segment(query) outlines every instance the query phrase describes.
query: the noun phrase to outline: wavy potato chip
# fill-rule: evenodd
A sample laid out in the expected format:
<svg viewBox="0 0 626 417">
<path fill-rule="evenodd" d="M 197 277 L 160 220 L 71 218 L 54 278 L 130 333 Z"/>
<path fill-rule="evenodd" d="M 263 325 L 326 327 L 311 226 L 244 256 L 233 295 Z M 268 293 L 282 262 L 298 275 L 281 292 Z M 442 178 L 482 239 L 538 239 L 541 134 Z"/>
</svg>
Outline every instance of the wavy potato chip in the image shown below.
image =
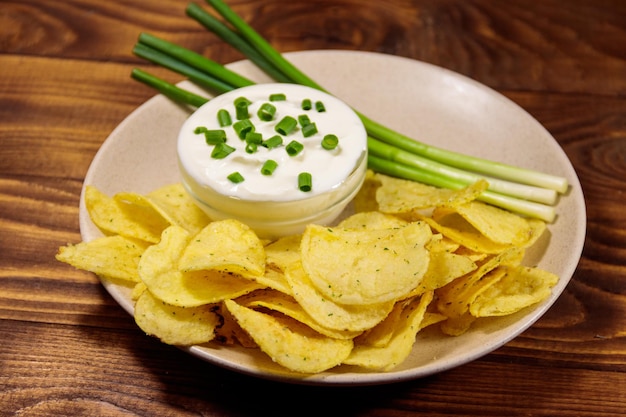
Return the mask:
<svg viewBox="0 0 626 417">
<path fill-rule="evenodd" d="M 300 262 L 300 247 L 301 235 L 291 235 L 289 236 L 283 237 L 276 240 L 270 244 L 265 246 L 266 263 L 276 269 L 283 271 L 290 265 L 295 262 Z"/>
<path fill-rule="evenodd" d="M 210 223 L 197 234 L 193 238 L 185 249 L 178 263 L 179 269 L 184 271 L 215 270 L 234 273 L 251 279 L 264 275 L 266 259 L 262 242 L 250 227 L 234 219 L 227 219 Z"/>
<path fill-rule="evenodd" d="M 237 297 L 263 287 L 262 285 L 238 275 L 215 270 L 182 271 L 179 267 L 179 260 L 182 254 L 188 246 L 191 237 L 186 230 L 178 226 L 171 226 L 163 232 L 161 242 L 148 248 L 144 253 L 138 267 L 139 276 L 152 294 L 159 299 L 171 305 L 183 307 L 195 307 L 205 304 L 216 303 L 223 300 Z"/>
<path fill-rule="evenodd" d="M 285 317 L 271 316 L 240 305 L 231 299 L 224 302 L 229 311 L 238 323 L 254 340 L 260 348 L 264 352 L 275 362 L 295 372 L 304 373 L 318 373 L 334 367 L 342 363 L 348 357 L 353 346 L 353 341 L 349 339 L 335 339 L 324 336 L 316 332 L 307 326 L 295 320 Z"/>
<path fill-rule="evenodd" d="M 476 296 L 469 308 L 470 313 L 476 317 L 501 316 L 511 314 L 543 300 L 550 295 L 551 289 L 558 281 L 558 276 L 549 272 L 538 269 L 521 266 L 504 266 L 505 276 Z"/>
<path fill-rule="evenodd" d="M 425 246 L 432 236 L 430 228 L 424 222 L 415 222 L 399 228 L 378 230 L 359 230 L 324 227 L 310 224 L 304 232 L 301 245 L 302 266 L 317 290 L 327 298 L 335 302 L 348 305 L 367 305 L 387 302 L 404 296 L 418 286 L 427 270 L 430 256 Z"/>
<path fill-rule="evenodd" d="M 306 312 L 323 327 L 343 331 L 361 332 L 370 328 L 381 322 L 393 310 L 394 300 L 381 303 L 361 306 L 336 304 L 333 300 L 327 298 L 315 288 L 300 264 L 294 264 L 285 272 L 285 276 L 291 288 L 293 296 Z"/>
<path fill-rule="evenodd" d="M 146 334 L 157 337 L 166 344 L 187 346 L 205 343 L 213 339 L 215 335 L 215 330 L 222 320 L 215 312 L 216 306 L 211 305 L 189 308 L 171 306 L 156 298 L 148 291 L 143 291 L 135 303 L 134 317 L 137 324 Z"/>
<path fill-rule="evenodd" d="M 255 308 L 264 308 L 279 312 L 296 320 L 310 327 L 319 333 L 328 337 L 339 339 L 352 339 L 360 334 L 360 331 L 345 331 L 327 328 L 321 325 L 311 317 L 293 297 L 284 294 L 277 291 L 265 290 L 261 290 L 237 299 L 237 303 L 246 307 Z"/>
<path fill-rule="evenodd" d="M 206 214 L 193 200 L 180 183 L 161 187 L 147 194 L 146 197 L 152 204 L 157 211 L 172 225 L 176 225 L 182 227 L 193 235 L 197 233 L 201 230 L 210 222 L 210 218 Z"/>
<path fill-rule="evenodd" d="M 158 243 L 162 230 L 169 225 L 156 210 L 151 210 L 143 206 L 138 206 L 132 207 L 134 203 L 122 199 L 121 196 L 117 198 L 107 196 L 92 185 L 85 188 L 85 205 L 92 221 L 100 230 L 109 235 L 119 235 L 131 238 L 139 239 L 151 243 Z"/>
<path fill-rule="evenodd" d="M 411 352 L 418 332 L 421 328 L 421 322 L 423 321 L 426 310 L 433 298 L 433 292 L 428 292 L 416 299 L 415 299 L 403 308 L 401 318 L 398 322 L 388 343 L 381 347 L 356 344 L 348 357 L 343 364 L 356 365 L 364 368 L 385 371 L 391 370 L 405 360 Z"/>
<path fill-rule="evenodd" d="M 376 180 L 376 175 L 373 171 L 368 169 L 365 176 L 364 182 L 352 202 L 355 212 L 371 212 L 379 210 L 378 204 L 376 200 L 376 193 L 381 184 L 377 178 Z"/>
<path fill-rule="evenodd" d="M 117 235 L 99 238 L 91 241 L 60 247 L 55 259 L 71 265 L 79 269 L 89 271 L 99 275 L 130 282 L 139 282 L 138 265 L 141 257 L 148 246 L 145 242 Z"/>
<path fill-rule="evenodd" d="M 487 189 L 488 184 L 485 180 L 481 180 L 462 189 L 458 190 L 452 190 L 439 188 L 416 182 L 388 176 L 383 174 L 376 174 L 376 178 L 380 181 L 381 185 L 376 192 L 376 198 L 381 212 L 395 214 L 402 214 L 411 213 L 417 210 L 431 208 L 444 205 L 447 206 L 456 206 L 476 199 L 481 193 Z"/>
</svg>

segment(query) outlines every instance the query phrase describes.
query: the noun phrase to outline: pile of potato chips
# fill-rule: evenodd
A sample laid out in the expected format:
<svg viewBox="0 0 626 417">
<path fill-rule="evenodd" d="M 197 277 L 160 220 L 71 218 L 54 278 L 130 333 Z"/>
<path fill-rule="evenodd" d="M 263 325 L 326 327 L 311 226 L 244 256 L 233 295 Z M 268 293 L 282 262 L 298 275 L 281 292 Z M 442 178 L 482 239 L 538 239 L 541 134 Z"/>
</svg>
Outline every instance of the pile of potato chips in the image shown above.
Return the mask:
<svg viewBox="0 0 626 417">
<path fill-rule="evenodd" d="M 85 187 L 85 204 L 90 215 L 105 237 L 60 248 L 57 259 L 116 283 L 133 287 L 134 317 L 140 329 L 168 344 L 189 346 L 207 343 L 236 344 L 262 350 L 275 362 L 297 373 L 318 373 L 345 363 L 374 371 L 388 371 L 401 363 L 410 354 L 420 329 L 437 324 L 445 335 L 461 335 L 477 318 L 511 314 L 545 299 L 559 278 L 552 273 L 520 265 L 526 249 L 535 243 L 546 227 L 542 221 L 527 219 L 475 200 L 487 185 L 483 180 L 460 191 L 445 190 L 369 172 L 365 183 L 353 204 L 355 213 L 334 226 L 309 225 L 302 234 L 263 242 L 248 226 L 236 220 L 211 221 L 192 201 L 179 183 L 142 195 L 126 192 L 109 197 L 92 186 Z"/>
</svg>

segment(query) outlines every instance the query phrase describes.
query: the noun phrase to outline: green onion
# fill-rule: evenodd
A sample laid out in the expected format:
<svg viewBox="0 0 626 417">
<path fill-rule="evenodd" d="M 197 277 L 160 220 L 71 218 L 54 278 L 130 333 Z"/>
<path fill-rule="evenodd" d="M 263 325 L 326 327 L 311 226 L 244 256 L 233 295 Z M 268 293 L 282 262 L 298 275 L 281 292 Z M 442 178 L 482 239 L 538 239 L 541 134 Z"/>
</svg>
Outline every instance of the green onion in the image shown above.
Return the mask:
<svg viewBox="0 0 626 417">
<path fill-rule="evenodd" d="M 274 93 L 276 94 L 272 94 L 269 96 L 269 100 L 273 102 L 280 101 L 285 101 L 286 99 L 286 95 L 282 93 Z"/>
<path fill-rule="evenodd" d="M 227 110 L 223 109 L 220 109 L 217 114 L 218 123 L 220 127 L 226 127 L 231 125 L 232 124 L 232 120 L 230 114 Z"/>
<path fill-rule="evenodd" d="M 339 140 L 337 136 L 333 134 L 328 134 L 323 137 L 321 144 L 322 147 L 327 150 L 331 150 L 335 149 L 338 145 Z"/>
<path fill-rule="evenodd" d="M 293 140 L 287 145 L 285 149 L 289 156 L 293 156 L 292 157 L 297 155 L 304 149 L 304 145 L 297 141 Z"/>
<path fill-rule="evenodd" d="M 199 126 L 195 128 L 194 131 L 195 134 L 202 134 L 208 130 L 208 128 L 204 126 Z"/>
<path fill-rule="evenodd" d="M 245 148 L 245 152 L 249 154 L 252 154 L 256 152 L 258 147 L 257 143 L 251 142 L 247 142 Z"/>
<path fill-rule="evenodd" d="M 276 124 L 275 129 L 276 132 L 284 136 L 285 136 L 292 132 L 297 126 L 297 120 L 290 116 L 285 116 Z"/>
<path fill-rule="evenodd" d="M 244 181 L 245 180 L 243 176 L 238 172 L 233 172 L 227 176 L 227 179 L 234 183 L 240 183 Z"/>
<path fill-rule="evenodd" d="M 325 106 L 322 101 L 316 101 L 315 106 L 316 110 L 321 113 L 326 111 Z"/>
<path fill-rule="evenodd" d="M 307 114 L 303 114 L 298 116 L 298 121 L 301 127 L 303 127 L 310 124 L 311 123 L 310 119 Z"/>
<path fill-rule="evenodd" d="M 317 133 L 318 132 L 317 127 L 315 123 L 310 123 L 302 127 L 302 133 L 304 137 L 309 137 Z"/>
<path fill-rule="evenodd" d="M 252 132 L 247 133 L 245 137 L 245 141 L 248 143 L 262 144 L 263 142 L 263 138 L 261 133 L 256 132 L 252 131 Z"/>
<path fill-rule="evenodd" d="M 281 136 L 277 135 L 274 135 L 263 142 L 262 145 L 263 146 L 269 149 L 272 149 L 277 147 L 283 144 L 283 140 Z"/>
<path fill-rule="evenodd" d="M 234 123 L 233 128 L 240 139 L 245 139 L 246 135 L 251 132 L 255 131 L 255 127 L 250 119 L 245 119 Z"/>
<path fill-rule="evenodd" d="M 237 120 L 241 120 L 248 119 L 250 116 L 248 111 L 248 107 L 250 103 L 250 101 L 249 100 L 243 97 L 238 97 L 234 102 L 235 107 L 236 111 L 236 116 Z"/>
<path fill-rule="evenodd" d="M 266 160 L 261 168 L 261 171 L 262 175 L 272 175 L 278 165 L 276 161 L 272 160 Z"/>
<path fill-rule="evenodd" d="M 310 173 L 306 172 L 303 172 L 298 175 L 298 187 L 301 191 L 306 192 L 307 192 L 311 191 L 312 187 L 312 177 Z"/>
<path fill-rule="evenodd" d="M 226 144 L 226 143 L 221 142 L 217 144 L 216 144 L 212 151 L 211 156 L 212 158 L 217 159 L 223 159 L 236 150 L 232 147 Z"/>
<path fill-rule="evenodd" d="M 301 104 L 301 108 L 304 110 L 310 110 L 312 107 L 312 103 L 310 99 L 303 99 Z"/>
<path fill-rule="evenodd" d="M 140 69 L 134 68 L 131 73 L 132 78 L 153 88 L 165 96 L 175 101 L 185 103 L 195 107 L 199 107 L 208 102 L 208 99 L 187 91 L 167 82 Z"/>
<path fill-rule="evenodd" d="M 208 145 L 217 145 L 215 144 L 226 142 L 227 136 L 226 138 L 226 133 L 225 131 L 220 129 L 212 130 L 208 129 L 204 131 L 205 140 Z"/>
<path fill-rule="evenodd" d="M 276 112 L 276 107 L 273 105 L 269 103 L 263 103 L 259 108 L 257 114 L 259 118 L 260 119 L 264 121 L 272 121 Z"/>
</svg>

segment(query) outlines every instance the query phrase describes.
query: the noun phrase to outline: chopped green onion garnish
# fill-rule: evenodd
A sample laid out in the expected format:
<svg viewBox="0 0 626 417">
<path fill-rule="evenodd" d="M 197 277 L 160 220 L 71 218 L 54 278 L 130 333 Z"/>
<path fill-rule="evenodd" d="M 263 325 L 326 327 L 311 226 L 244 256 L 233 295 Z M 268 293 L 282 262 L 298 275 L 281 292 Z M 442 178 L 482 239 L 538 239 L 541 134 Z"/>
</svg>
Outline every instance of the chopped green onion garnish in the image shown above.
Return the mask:
<svg viewBox="0 0 626 417">
<path fill-rule="evenodd" d="M 262 145 L 263 146 L 269 149 L 272 149 L 282 145 L 283 141 L 282 137 L 278 135 L 274 135 L 263 142 Z"/>
<path fill-rule="evenodd" d="M 301 127 L 305 127 L 305 126 L 310 124 L 311 122 L 308 116 L 309 115 L 303 114 L 298 116 L 298 120 L 300 124 Z"/>
<path fill-rule="evenodd" d="M 229 126 L 232 124 L 232 120 L 230 114 L 227 110 L 223 109 L 220 109 L 217 114 L 218 124 L 219 122 L 220 127 L 224 127 Z"/>
<path fill-rule="evenodd" d="M 309 137 L 317 133 L 317 131 L 318 131 L 315 123 L 310 123 L 302 127 L 302 133 L 304 137 Z"/>
<path fill-rule="evenodd" d="M 296 127 L 297 125 L 297 120 L 294 118 L 290 116 L 285 116 L 281 121 L 277 123 L 275 127 L 275 131 L 285 136 L 292 132 Z"/>
<path fill-rule="evenodd" d="M 220 129 L 212 130 L 207 129 L 204 132 L 205 139 L 207 144 L 210 145 L 217 145 L 215 144 L 226 142 L 226 133 L 225 131 Z"/>
<path fill-rule="evenodd" d="M 281 93 L 275 93 L 277 94 L 272 94 L 269 96 L 269 100 L 272 101 L 285 101 L 286 99 L 286 95 Z"/>
<path fill-rule="evenodd" d="M 244 177 L 238 172 L 233 172 L 227 176 L 227 179 L 234 183 L 240 183 L 244 181 Z"/>
<path fill-rule="evenodd" d="M 292 157 L 298 155 L 304 148 L 304 147 L 301 143 L 294 140 L 293 140 L 285 148 L 287 153 Z"/>
<path fill-rule="evenodd" d="M 245 141 L 248 143 L 262 144 L 263 142 L 262 134 L 257 132 L 248 132 L 245 137 Z"/>
<path fill-rule="evenodd" d="M 260 106 L 260 107 L 257 113 L 257 114 L 259 118 L 260 119 L 264 121 L 270 121 L 273 119 L 276 112 L 276 107 L 273 105 L 269 103 L 265 103 Z"/>
<path fill-rule="evenodd" d="M 234 123 L 233 127 L 236 133 L 240 139 L 245 139 L 246 135 L 251 132 L 255 131 L 255 128 L 253 124 L 250 119 L 245 119 Z"/>
<path fill-rule="evenodd" d="M 226 143 L 221 142 L 217 144 L 216 144 L 211 154 L 211 157 L 215 159 L 223 159 L 236 150 L 232 147 L 226 144 Z"/>
<path fill-rule="evenodd" d="M 235 102 L 236 116 L 237 120 L 242 120 L 247 119 L 251 116 L 249 116 L 248 107 L 250 103 L 246 98 L 241 97 L 235 100 Z"/>
<path fill-rule="evenodd" d="M 324 149 L 328 150 L 332 150 L 336 148 L 338 144 L 339 140 L 337 136 L 333 134 L 329 134 L 325 135 L 321 143 L 321 145 Z"/>
<path fill-rule="evenodd" d="M 326 110 L 324 105 L 323 102 L 319 101 L 316 101 L 315 106 L 317 112 L 325 112 Z"/>
<path fill-rule="evenodd" d="M 303 99 L 301 104 L 301 108 L 304 110 L 310 110 L 312 107 L 312 103 L 310 99 Z"/>
<path fill-rule="evenodd" d="M 205 132 L 209 129 L 208 128 L 203 126 L 199 126 L 195 128 L 194 131 L 195 134 L 200 134 Z"/>
<path fill-rule="evenodd" d="M 246 145 L 245 150 L 246 153 L 251 154 L 255 153 L 257 151 L 257 147 L 258 147 L 257 143 L 252 142 L 248 142 Z"/>
<path fill-rule="evenodd" d="M 277 162 L 273 160 L 267 160 L 263 165 L 261 169 L 262 176 L 263 175 L 269 175 L 273 174 L 273 173 L 277 167 Z"/>
<path fill-rule="evenodd" d="M 311 191 L 312 187 L 312 177 L 310 173 L 306 172 L 303 172 L 299 174 L 298 179 L 298 187 L 301 191 L 306 192 L 307 192 Z"/>
</svg>

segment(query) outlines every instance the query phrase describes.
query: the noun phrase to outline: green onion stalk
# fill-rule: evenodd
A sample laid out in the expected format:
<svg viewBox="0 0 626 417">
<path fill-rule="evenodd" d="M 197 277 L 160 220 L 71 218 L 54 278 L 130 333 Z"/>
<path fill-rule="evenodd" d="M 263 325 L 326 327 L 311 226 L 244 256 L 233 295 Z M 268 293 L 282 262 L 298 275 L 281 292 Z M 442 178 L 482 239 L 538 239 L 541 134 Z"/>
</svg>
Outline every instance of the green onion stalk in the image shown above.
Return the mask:
<svg viewBox="0 0 626 417">
<path fill-rule="evenodd" d="M 454 189 L 461 189 L 481 179 L 488 180 L 489 188 L 478 197 L 482 201 L 524 215 L 552 222 L 556 216 L 554 207 L 560 194 L 567 190 L 568 184 L 564 178 L 466 155 L 443 149 L 417 141 L 378 123 L 357 111 L 368 133 L 368 166 L 374 171 L 439 187 Z M 224 19 L 225 23 L 196 4 L 190 3 L 186 10 L 187 15 L 240 51 L 252 62 L 276 81 L 304 85 L 329 93 L 286 59 L 240 17 L 221 0 L 207 0 L 208 4 Z M 254 82 L 197 53 L 147 33 L 141 33 L 133 51 L 137 56 L 185 76 L 194 83 L 218 94 L 254 84 Z M 137 69 L 133 69 L 132 78 L 148 85 L 173 100 L 198 108 L 209 100 Z"/>
</svg>

